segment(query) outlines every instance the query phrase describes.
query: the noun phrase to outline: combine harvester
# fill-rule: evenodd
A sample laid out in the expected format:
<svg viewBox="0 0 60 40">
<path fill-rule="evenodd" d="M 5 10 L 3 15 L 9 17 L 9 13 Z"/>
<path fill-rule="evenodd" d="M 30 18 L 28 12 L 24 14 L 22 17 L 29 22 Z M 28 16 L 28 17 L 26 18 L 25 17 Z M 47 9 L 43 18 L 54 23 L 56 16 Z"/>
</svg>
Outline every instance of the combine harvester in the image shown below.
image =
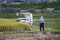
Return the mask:
<svg viewBox="0 0 60 40">
<path fill-rule="evenodd" d="M 24 14 L 24 18 L 19 18 L 17 19 L 21 22 L 25 22 L 31 25 L 32 27 L 33 21 L 33 17 L 32 13 L 21 13 L 19 14 Z M 19 13 L 16 13 L 17 17 Z"/>
</svg>

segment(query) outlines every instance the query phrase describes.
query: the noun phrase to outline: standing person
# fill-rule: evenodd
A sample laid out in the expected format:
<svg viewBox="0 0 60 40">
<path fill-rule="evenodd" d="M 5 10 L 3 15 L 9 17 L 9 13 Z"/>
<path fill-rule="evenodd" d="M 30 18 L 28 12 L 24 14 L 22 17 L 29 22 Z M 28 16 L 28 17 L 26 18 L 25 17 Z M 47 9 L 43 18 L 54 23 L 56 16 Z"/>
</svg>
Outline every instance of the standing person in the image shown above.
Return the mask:
<svg viewBox="0 0 60 40">
<path fill-rule="evenodd" d="M 43 17 L 42 15 L 39 21 L 39 23 L 40 31 L 44 31 L 44 22 L 45 22 L 43 18 Z"/>
</svg>

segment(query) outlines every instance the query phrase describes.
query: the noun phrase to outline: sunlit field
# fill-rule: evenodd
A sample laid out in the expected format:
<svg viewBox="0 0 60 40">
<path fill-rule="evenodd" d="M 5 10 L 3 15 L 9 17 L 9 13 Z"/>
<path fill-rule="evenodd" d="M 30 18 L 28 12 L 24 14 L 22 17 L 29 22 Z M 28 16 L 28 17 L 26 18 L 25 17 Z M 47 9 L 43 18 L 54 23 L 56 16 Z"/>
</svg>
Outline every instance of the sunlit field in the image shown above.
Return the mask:
<svg viewBox="0 0 60 40">
<path fill-rule="evenodd" d="M 17 20 L 12 19 L 8 19 L 0 18 L 0 32 L 11 31 L 25 31 L 26 29 L 30 30 L 30 25 L 26 23 L 22 23 L 15 21 Z"/>
<path fill-rule="evenodd" d="M 33 25 L 34 26 L 30 27 L 31 26 L 26 23 L 21 23 L 15 20 L 19 20 L 17 19 L 21 17 L 20 13 L 18 17 L 17 18 L 16 14 L 10 13 L 12 14 L 8 14 L 4 13 L 6 14 L 2 13 L 0 15 L 0 32 L 1 36 L 0 34 L 0 39 L 5 40 L 60 40 L 59 38 L 60 38 L 59 34 L 60 36 L 60 13 L 31 13 L 33 14 L 33 18 L 34 22 L 33 20 Z M 45 28 L 45 32 L 44 30 L 43 35 L 41 34 L 42 35 L 37 34 L 40 32 L 39 27 L 39 20 L 41 16 L 43 16 L 45 20 L 45 26 L 44 24 Z M 46 33 L 47 31 L 53 33 L 50 35 L 46 35 Z M 27 29 L 26 31 L 24 30 L 20 30 L 23 28 Z M 31 29 L 32 27 L 32 30 L 29 30 L 29 32 L 27 28 Z M 3 15 L 4 15 L 4 16 L 3 17 Z M 59 35 L 56 35 L 57 34 Z"/>
<path fill-rule="evenodd" d="M 32 31 L 36 32 L 40 31 L 39 28 L 39 20 L 41 16 L 43 16 L 45 20 L 45 31 L 60 31 L 60 26 L 59 28 L 60 24 L 60 13 L 32 13 L 33 15 L 33 19 L 34 17 L 33 21 L 34 20 L 32 28 Z M 3 18 L 8 19 L 11 21 L 10 19 L 14 20 L 12 22 L 16 21 L 16 19 L 17 19 L 22 16 L 19 14 L 18 18 L 16 15 L 17 14 L 12 13 L 1 13 L 0 18 L 1 16 L 0 20 L 1 18 L 5 19 Z M 0 22 L 2 22 L 1 20 Z M 4 15 L 4 16 L 3 17 L 3 15 Z"/>
</svg>

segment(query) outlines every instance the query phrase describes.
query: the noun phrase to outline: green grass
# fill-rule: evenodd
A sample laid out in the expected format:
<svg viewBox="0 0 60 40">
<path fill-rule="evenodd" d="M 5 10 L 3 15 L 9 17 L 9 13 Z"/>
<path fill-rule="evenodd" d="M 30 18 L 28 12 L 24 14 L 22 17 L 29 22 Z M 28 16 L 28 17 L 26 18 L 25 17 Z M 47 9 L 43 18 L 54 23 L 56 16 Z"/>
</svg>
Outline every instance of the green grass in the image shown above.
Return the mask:
<svg viewBox="0 0 60 40">
<path fill-rule="evenodd" d="M 15 18 L 24 17 L 24 14 L 19 14 L 19 16 L 16 16 L 16 13 L 0 13 L 0 18 Z"/>
<path fill-rule="evenodd" d="M 45 30 L 49 29 L 48 30 L 50 29 L 48 28 L 52 28 L 50 30 L 54 29 L 55 30 L 60 30 L 60 13 L 33 13 L 34 17 L 34 19 L 33 28 L 37 28 L 36 27 L 39 28 L 39 22 L 40 16 L 44 16 L 45 22 L 45 27 L 46 29 Z M 39 29 L 37 29 L 37 30 L 38 30 Z"/>
</svg>

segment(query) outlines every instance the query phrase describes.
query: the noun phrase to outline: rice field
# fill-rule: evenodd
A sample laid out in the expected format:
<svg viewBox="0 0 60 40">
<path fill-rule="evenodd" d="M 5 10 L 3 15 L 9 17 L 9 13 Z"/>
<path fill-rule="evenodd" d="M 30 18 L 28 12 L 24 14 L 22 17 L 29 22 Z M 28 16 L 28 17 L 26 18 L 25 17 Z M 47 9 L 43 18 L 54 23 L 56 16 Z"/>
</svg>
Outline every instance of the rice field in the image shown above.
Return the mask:
<svg viewBox="0 0 60 40">
<path fill-rule="evenodd" d="M 33 13 L 34 23 L 33 21 L 32 31 L 21 31 L 23 32 L 19 31 L 14 31 L 16 32 L 13 31 L 8 32 L 10 31 L 8 31 L 0 32 L 0 39 L 3 40 L 60 40 L 60 13 Z M 2 19 L 1 17 L 0 20 L 0 26 L 1 26 L 3 22 L 3 24 L 6 23 L 9 25 L 9 23 L 11 27 L 11 24 L 11 23 L 15 25 L 12 25 L 13 26 L 17 27 L 18 26 L 20 26 L 18 24 L 20 23 L 15 21 L 17 20 L 15 19 L 18 19 L 14 17 L 13 19 L 13 15 L 12 18 L 2 18 L 5 19 L 7 20 L 2 20 Z M 43 32 L 44 34 L 43 35 L 39 35 L 38 32 L 40 32 L 39 27 L 39 22 L 40 16 L 43 16 L 45 20 L 45 26 L 44 24 L 45 28 L 45 31 Z M 46 35 L 47 30 L 48 31 L 52 33 L 51 35 Z M 15 24 L 16 22 L 17 24 Z M 24 26 L 25 26 L 25 25 L 24 24 Z M 18 27 L 19 28 L 21 27 Z"/>
<path fill-rule="evenodd" d="M 10 19 L 6 19 L 0 18 L 0 32 L 9 31 L 23 31 L 24 30 L 25 32 L 26 29 L 30 30 L 30 25 L 26 23 L 22 23 L 18 22 L 15 20 Z"/>
</svg>

